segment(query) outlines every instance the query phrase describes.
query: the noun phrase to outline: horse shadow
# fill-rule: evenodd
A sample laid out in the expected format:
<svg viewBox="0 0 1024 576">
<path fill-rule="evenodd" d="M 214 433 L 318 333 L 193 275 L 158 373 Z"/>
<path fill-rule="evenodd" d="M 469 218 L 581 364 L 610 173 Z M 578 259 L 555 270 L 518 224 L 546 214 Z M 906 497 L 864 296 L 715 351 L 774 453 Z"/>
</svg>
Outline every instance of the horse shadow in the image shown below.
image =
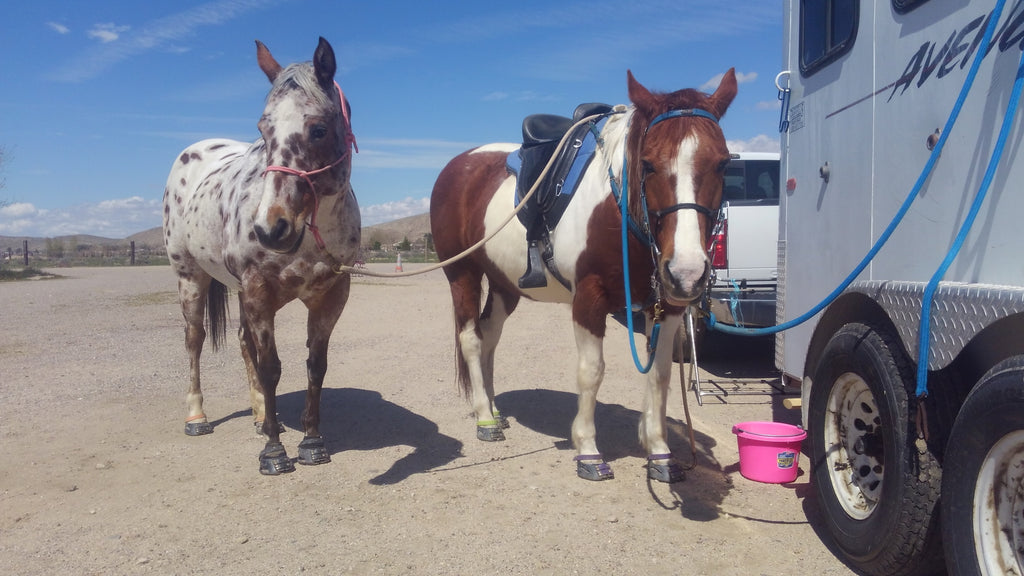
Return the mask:
<svg viewBox="0 0 1024 576">
<path fill-rule="evenodd" d="M 688 433 L 684 422 L 671 418 L 666 419 L 666 439 L 675 457 L 685 467 L 689 466 L 686 479 L 682 482 L 669 485 L 674 502 L 665 502 L 650 480 L 647 485 L 652 498 L 666 510 L 678 509 L 684 518 L 696 521 L 710 521 L 719 517 L 720 506 L 731 488 L 726 472 L 714 456 L 715 439 L 695 430 L 694 435 L 697 446 L 690 446 Z M 516 423 L 539 433 L 561 439 L 554 443 L 558 449 L 572 450 L 571 425 L 577 411 L 577 394 L 541 389 L 507 391 L 496 396 L 496 404 L 502 414 L 514 418 Z M 595 409 L 596 441 L 605 460 L 614 465 L 614 461 L 627 457 L 646 458 L 646 453 L 639 442 L 638 431 L 641 413 L 618 405 L 598 402 Z"/>
<path fill-rule="evenodd" d="M 368 481 L 374 485 L 389 485 L 399 483 L 414 474 L 421 473 L 448 464 L 461 456 L 462 442 L 440 433 L 437 424 L 405 408 L 384 400 L 379 392 L 350 388 L 335 389 L 322 388 L 320 431 L 324 438 L 328 451 L 331 455 L 353 450 L 368 451 L 399 445 L 414 447 L 413 452 L 394 462 L 389 469 Z M 278 397 L 279 420 L 289 428 L 302 431 L 301 414 L 304 407 L 306 391 L 302 390 L 284 394 Z"/>
</svg>

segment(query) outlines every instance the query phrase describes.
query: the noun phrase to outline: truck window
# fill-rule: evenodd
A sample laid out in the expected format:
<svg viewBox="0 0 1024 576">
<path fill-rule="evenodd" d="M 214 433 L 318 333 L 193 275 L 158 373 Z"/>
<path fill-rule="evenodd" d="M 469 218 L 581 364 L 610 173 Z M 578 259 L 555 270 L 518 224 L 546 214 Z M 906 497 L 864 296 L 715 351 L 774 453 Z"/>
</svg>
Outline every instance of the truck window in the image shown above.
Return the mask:
<svg viewBox="0 0 1024 576">
<path fill-rule="evenodd" d="M 727 168 L 724 176 L 723 201 L 728 201 L 731 205 L 760 204 L 778 205 L 779 201 L 779 160 L 745 160 L 731 163 Z"/>
<path fill-rule="evenodd" d="M 800 63 L 801 73 L 808 77 L 852 48 L 856 33 L 859 16 L 859 0 L 800 0 Z"/>
</svg>

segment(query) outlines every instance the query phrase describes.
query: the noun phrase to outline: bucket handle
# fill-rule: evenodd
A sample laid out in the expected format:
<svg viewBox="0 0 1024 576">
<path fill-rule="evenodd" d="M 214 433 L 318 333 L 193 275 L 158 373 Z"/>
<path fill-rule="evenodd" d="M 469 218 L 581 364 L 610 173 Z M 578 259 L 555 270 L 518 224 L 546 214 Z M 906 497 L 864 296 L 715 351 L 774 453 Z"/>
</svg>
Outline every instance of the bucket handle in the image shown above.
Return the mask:
<svg viewBox="0 0 1024 576">
<path fill-rule="evenodd" d="M 734 425 L 733 429 L 734 433 L 746 433 L 758 436 L 777 438 L 792 438 L 796 437 L 800 435 L 800 433 L 796 434 L 768 434 L 764 433 L 745 430 Z M 801 433 L 806 433 L 806 431 L 801 428 Z"/>
</svg>

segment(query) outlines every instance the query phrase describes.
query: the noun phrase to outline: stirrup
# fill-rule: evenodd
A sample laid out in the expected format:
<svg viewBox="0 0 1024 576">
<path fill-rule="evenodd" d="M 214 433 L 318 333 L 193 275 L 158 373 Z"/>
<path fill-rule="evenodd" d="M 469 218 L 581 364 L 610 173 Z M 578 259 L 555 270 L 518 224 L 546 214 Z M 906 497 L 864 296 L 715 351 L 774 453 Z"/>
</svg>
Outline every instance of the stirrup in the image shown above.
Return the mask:
<svg viewBox="0 0 1024 576">
<path fill-rule="evenodd" d="M 544 266 L 537 241 L 530 241 L 528 249 L 527 267 L 526 271 L 518 281 L 518 285 L 520 289 L 525 289 L 538 288 L 547 286 L 547 280 L 544 271 Z"/>
</svg>

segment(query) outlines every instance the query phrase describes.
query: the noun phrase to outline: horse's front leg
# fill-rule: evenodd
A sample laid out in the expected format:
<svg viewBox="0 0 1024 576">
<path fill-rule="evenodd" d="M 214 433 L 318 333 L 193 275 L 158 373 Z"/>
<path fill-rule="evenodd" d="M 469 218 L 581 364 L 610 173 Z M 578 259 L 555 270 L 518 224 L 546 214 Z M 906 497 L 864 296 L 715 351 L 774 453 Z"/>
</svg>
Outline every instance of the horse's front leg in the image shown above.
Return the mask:
<svg viewBox="0 0 1024 576">
<path fill-rule="evenodd" d="M 341 276 L 332 288 L 315 299 L 304 301 L 308 309 L 307 332 L 307 343 L 309 354 L 307 361 L 307 370 L 308 384 L 304 410 L 301 419 L 304 430 L 304 438 L 299 445 L 298 462 L 305 465 L 315 465 L 330 462 L 331 458 L 319 430 L 321 396 L 323 383 L 327 369 L 327 354 L 330 337 L 348 298 L 351 280 L 349 275 Z"/>
<path fill-rule="evenodd" d="M 614 478 L 611 468 L 605 461 L 596 446 L 596 435 L 595 414 L 597 393 L 602 382 L 604 373 L 603 344 L 604 326 L 599 330 L 581 325 L 579 319 L 574 320 L 574 329 L 578 355 L 577 377 L 578 393 L 578 410 L 572 425 L 572 439 L 578 453 L 574 459 L 577 463 L 577 474 L 582 478 L 590 480 L 602 480 Z"/>
<path fill-rule="evenodd" d="M 267 439 L 265 446 L 259 456 L 261 474 L 274 475 L 294 471 L 294 466 L 280 440 L 281 428 L 278 418 L 276 406 L 276 391 L 281 375 L 281 364 L 276 348 L 276 342 L 274 336 L 274 319 L 276 310 L 272 302 L 255 294 L 250 293 L 243 288 L 240 300 L 250 337 L 254 344 L 255 354 L 255 371 L 259 389 L 263 391 L 264 403 L 264 417 L 261 431 Z M 243 357 L 246 344 L 243 338 Z"/>
<path fill-rule="evenodd" d="M 653 365 L 647 376 L 647 383 L 639 429 L 639 438 L 648 455 L 648 477 L 663 482 L 677 482 L 683 480 L 684 474 L 682 467 L 673 459 L 666 438 L 666 417 L 668 389 L 673 367 L 672 357 L 674 346 L 673 340 L 681 324 L 682 316 L 677 314 L 663 317 L 660 322 L 660 337 L 656 347 Z M 647 315 L 647 334 L 650 339 L 654 324 L 653 316 Z"/>
</svg>

